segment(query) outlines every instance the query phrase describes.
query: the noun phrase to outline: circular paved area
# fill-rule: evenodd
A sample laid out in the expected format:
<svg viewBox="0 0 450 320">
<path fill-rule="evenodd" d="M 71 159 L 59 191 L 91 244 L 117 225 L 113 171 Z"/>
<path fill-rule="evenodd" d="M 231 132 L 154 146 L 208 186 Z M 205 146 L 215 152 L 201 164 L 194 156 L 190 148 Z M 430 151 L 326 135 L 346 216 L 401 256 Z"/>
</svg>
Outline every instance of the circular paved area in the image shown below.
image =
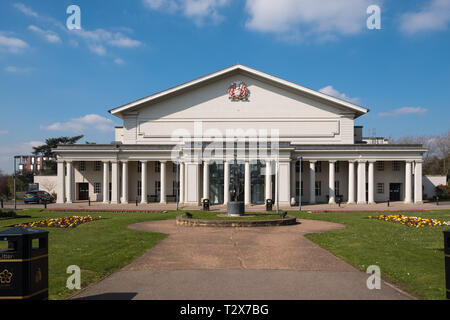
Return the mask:
<svg viewBox="0 0 450 320">
<path fill-rule="evenodd" d="M 265 299 L 286 300 L 309 299 L 409 299 L 410 297 L 383 282 L 381 290 L 368 290 L 366 284 L 368 275 L 355 269 L 329 252 L 321 248 L 304 237 L 306 233 L 324 232 L 343 228 L 343 225 L 321 221 L 302 220 L 295 226 L 254 228 L 196 228 L 176 226 L 174 220 L 139 223 L 128 227 L 138 230 L 164 233 L 169 235 L 166 239 L 129 265 L 98 283 L 89 287 L 78 294 L 74 298 L 97 299 L 236 299 Z"/>
</svg>

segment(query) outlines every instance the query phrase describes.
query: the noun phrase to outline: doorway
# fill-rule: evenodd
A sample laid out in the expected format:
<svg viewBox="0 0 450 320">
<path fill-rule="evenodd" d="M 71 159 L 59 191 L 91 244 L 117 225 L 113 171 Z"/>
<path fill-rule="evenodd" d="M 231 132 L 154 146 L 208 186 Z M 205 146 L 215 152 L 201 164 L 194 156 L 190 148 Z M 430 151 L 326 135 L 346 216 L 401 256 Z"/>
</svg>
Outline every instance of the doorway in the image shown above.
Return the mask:
<svg viewBox="0 0 450 320">
<path fill-rule="evenodd" d="M 265 204 L 265 165 L 258 160 L 256 164 L 251 164 L 251 204 Z"/>
<path fill-rule="evenodd" d="M 401 199 L 401 184 L 399 183 L 390 183 L 390 201 L 400 201 Z"/>
<path fill-rule="evenodd" d="M 89 198 L 89 184 L 87 183 L 78 183 L 78 200 L 88 200 Z"/>
<path fill-rule="evenodd" d="M 224 164 L 214 162 L 209 166 L 210 174 L 210 185 L 209 189 L 210 195 L 210 204 L 215 205 L 224 203 Z"/>
</svg>

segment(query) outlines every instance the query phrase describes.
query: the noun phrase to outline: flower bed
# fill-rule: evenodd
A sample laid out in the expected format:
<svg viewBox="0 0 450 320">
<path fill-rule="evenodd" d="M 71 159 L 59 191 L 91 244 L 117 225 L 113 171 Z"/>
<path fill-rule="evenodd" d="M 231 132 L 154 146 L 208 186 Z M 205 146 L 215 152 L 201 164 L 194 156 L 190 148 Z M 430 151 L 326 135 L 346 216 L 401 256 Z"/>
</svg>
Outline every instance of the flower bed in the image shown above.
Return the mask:
<svg viewBox="0 0 450 320">
<path fill-rule="evenodd" d="M 444 222 L 434 219 L 426 219 L 418 217 L 411 217 L 400 215 L 381 215 L 379 216 L 369 216 L 370 219 L 385 221 L 406 225 L 406 226 L 419 228 L 422 227 L 446 226 L 450 225 L 450 222 Z"/>
<path fill-rule="evenodd" d="M 41 228 L 46 228 L 50 227 L 55 228 L 73 228 L 81 224 L 86 223 L 93 221 L 100 220 L 102 217 L 82 216 L 73 216 L 69 217 L 65 217 L 56 219 L 50 219 L 32 222 L 24 224 L 19 224 L 14 226 L 32 227 Z"/>
</svg>

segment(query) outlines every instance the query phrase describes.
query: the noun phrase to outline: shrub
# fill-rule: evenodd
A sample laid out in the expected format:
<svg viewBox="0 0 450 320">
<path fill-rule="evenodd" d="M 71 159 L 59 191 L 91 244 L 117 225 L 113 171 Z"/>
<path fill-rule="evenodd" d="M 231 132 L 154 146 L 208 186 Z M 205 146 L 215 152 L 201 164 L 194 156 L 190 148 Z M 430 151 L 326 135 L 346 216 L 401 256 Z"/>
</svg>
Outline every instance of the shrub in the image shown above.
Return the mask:
<svg viewBox="0 0 450 320">
<path fill-rule="evenodd" d="M 17 215 L 14 211 L 10 210 L 0 210 L 0 218 L 13 218 L 17 217 Z"/>
</svg>

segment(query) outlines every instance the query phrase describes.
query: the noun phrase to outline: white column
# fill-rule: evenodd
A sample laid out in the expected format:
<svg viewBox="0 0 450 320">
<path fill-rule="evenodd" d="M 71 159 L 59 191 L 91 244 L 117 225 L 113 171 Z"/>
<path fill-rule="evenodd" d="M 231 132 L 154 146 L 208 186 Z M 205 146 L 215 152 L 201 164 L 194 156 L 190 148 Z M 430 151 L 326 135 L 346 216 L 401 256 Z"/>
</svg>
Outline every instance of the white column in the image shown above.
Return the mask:
<svg viewBox="0 0 450 320">
<path fill-rule="evenodd" d="M 315 190 L 315 182 L 316 180 L 315 173 L 316 167 L 315 169 L 316 161 L 309 161 L 310 167 L 309 174 L 310 172 L 310 199 L 309 203 L 311 204 L 315 204 L 316 203 Z"/>
<path fill-rule="evenodd" d="M 111 204 L 118 204 L 119 202 L 119 168 L 117 160 L 115 160 L 111 162 L 111 183 L 112 187 L 111 198 Z"/>
<path fill-rule="evenodd" d="M 209 199 L 210 194 L 209 193 L 209 163 L 208 161 L 204 161 L 203 164 L 203 199 Z"/>
<path fill-rule="evenodd" d="M 160 184 L 161 188 L 160 195 L 160 203 L 163 204 L 167 203 L 166 198 L 166 161 L 160 161 Z"/>
<path fill-rule="evenodd" d="M 128 161 L 123 161 L 122 164 L 122 198 L 121 203 L 126 204 L 128 204 L 129 199 L 128 194 Z"/>
<path fill-rule="evenodd" d="M 141 203 L 143 204 L 147 204 L 148 202 L 147 196 L 148 192 L 147 173 L 148 161 L 144 160 L 145 161 L 141 161 L 140 166 L 141 164 Z"/>
<path fill-rule="evenodd" d="M 358 188 L 357 193 L 357 203 L 360 204 L 366 204 L 366 161 L 361 159 L 358 163 L 358 167 L 357 184 Z"/>
<path fill-rule="evenodd" d="M 244 199 L 245 205 L 250 205 L 251 203 L 251 179 L 250 162 L 247 160 L 245 163 L 245 178 L 244 195 L 245 195 Z"/>
<path fill-rule="evenodd" d="M 229 201 L 229 195 L 230 195 L 229 191 L 230 173 L 230 165 L 229 161 L 225 161 L 224 164 L 224 204 L 226 205 Z"/>
<path fill-rule="evenodd" d="M 406 161 L 405 166 L 405 197 L 404 202 L 407 204 L 412 203 L 412 161 Z"/>
<path fill-rule="evenodd" d="M 290 171 L 291 167 L 290 161 L 280 161 L 278 165 L 278 200 L 280 204 L 285 205 L 290 205 L 290 200 L 291 196 L 290 192 L 291 186 L 291 175 Z"/>
<path fill-rule="evenodd" d="M 298 183 L 299 191 L 299 195 L 297 201 L 299 201 L 299 205 L 302 204 L 302 173 L 303 161 L 300 161 L 299 159 L 299 175 L 298 173 L 299 179 Z M 295 195 L 295 191 L 294 189 L 294 193 Z"/>
<path fill-rule="evenodd" d="M 70 160 L 66 163 L 67 167 L 67 193 L 66 200 L 67 198 L 67 203 L 73 203 L 73 164 Z"/>
<path fill-rule="evenodd" d="M 63 161 L 58 160 L 57 165 L 57 203 L 61 204 L 65 202 L 65 165 Z"/>
<path fill-rule="evenodd" d="M 368 202 L 369 204 L 373 204 L 375 203 L 374 198 L 374 165 L 375 161 L 371 160 L 370 162 L 369 160 L 368 171 Z"/>
<path fill-rule="evenodd" d="M 349 169 L 348 180 L 349 184 L 348 197 L 348 204 L 354 204 L 355 202 L 355 161 L 351 160 L 349 162 Z"/>
<path fill-rule="evenodd" d="M 335 198 L 335 162 L 337 161 L 329 161 L 329 204 L 334 204 L 336 203 Z"/>
<path fill-rule="evenodd" d="M 415 171 L 414 178 L 415 182 L 414 193 L 414 203 L 419 204 L 423 203 L 422 186 L 422 160 L 416 160 L 415 163 Z"/>
<path fill-rule="evenodd" d="M 103 162 L 103 203 L 109 203 L 109 162 L 105 162 L 107 161 Z"/>
<path fill-rule="evenodd" d="M 296 197 L 296 160 L 292 160 L 291 162 L 290 169 L 290 176 L 291 174 L 290 181 L 290 197 Z"/>
<path fill-rule="evenodd" d="M 265 198 L 266 200 L 270 199 L 274 200 L 276 199 L 272 199 L 272 163 L 270 160 L 266 160 L 266 168 L 265 187 Z"/>
<path fill-rule="evenodd" d="M 180 186 L 179 195 L 179 201 L 180 203 L 184 203 L 185 195 L 185 187 L 184 182 L 185 184 L 184 173 L 184 169 L 185 167 L 184 162 L 180 162 L 179 169 L 179 182 Z"/>
</svg>

